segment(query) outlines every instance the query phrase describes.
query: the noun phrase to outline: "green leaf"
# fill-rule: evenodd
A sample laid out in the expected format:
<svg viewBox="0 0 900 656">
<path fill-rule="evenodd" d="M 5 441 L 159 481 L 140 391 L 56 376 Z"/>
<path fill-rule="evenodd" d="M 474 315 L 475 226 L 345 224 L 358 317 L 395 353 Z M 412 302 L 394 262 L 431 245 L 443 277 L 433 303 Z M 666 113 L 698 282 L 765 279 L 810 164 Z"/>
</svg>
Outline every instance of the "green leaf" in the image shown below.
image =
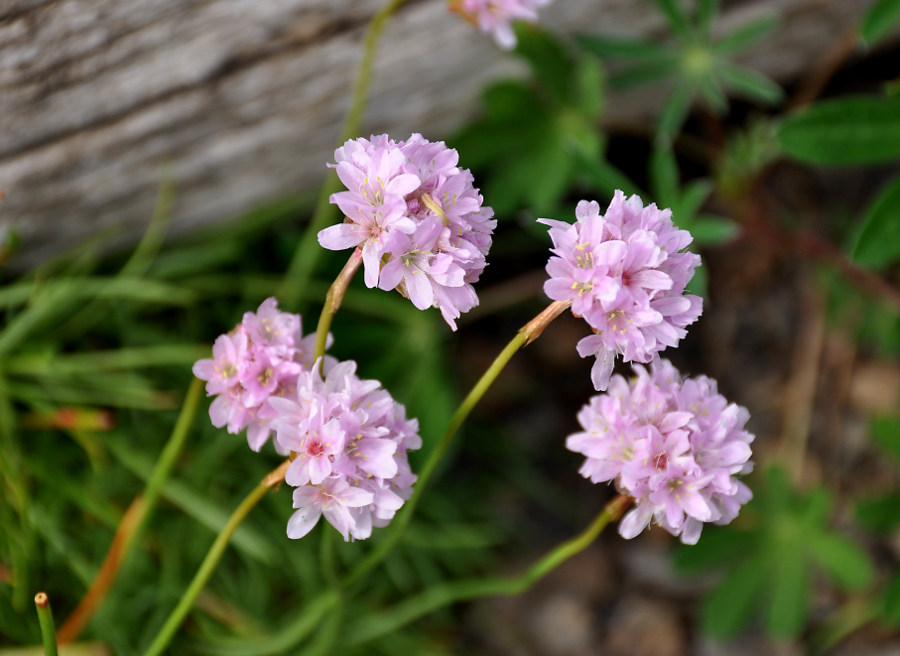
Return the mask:
<svg viewBox="0 0 900 656">
<path fill-rule="evenodd" d="M 531 66 L 535 76 L 545 87 L 551 91 L 557 100 L 564 102 L 569 96 L 570 73 L 573 62 L 560 41 L 548 32 L 536 29 L 532 26 L 521 26 L 517 31 L 518 40 L 515 52 L 527 60 Z"/>
<path fill-rule="evenodd" d="M 900 527 L 900 513 L 898 509 L 900 505 L 900 492 L 865 499 L 857 503 L 856 510 L 856 518 L 858 522 L 871 531 L 878 533 L 888 533 Z"/>
<path fill-rule="evenodd" d="M 650 161 L 650 181 L 654 196 L 660 206 L 665 207 L 672 207 L 677 204 L 679 196 L 679 174 L 676 160 L 672 149 L 668 147 L 661 147 L 657 146 L 653 150 Z"/>
<path fill-rule="evenodd" d="M 900 459 L 900 417 L 894 416 L 885 416 L 875 418 L 872 422 L 871 430 L 874 442 L 895 458 Z"/>
<path fill-rule="evenodd" d="M 642 39 L 625 37 L 584 35 L 576 37 L 576 42 L 585 50 L 604 58 L 649 59 L 664 59 L 670 57 L 671 53 L 669 49 L 655 42 Z"/>
<path fill-rule="evenodd" d="M 765 624 L 770 635 L 782 638 L 795 637 L 803 628 L 809 615 L 810 591 L 810 582 L 804 556 L 801 550 L 803 544 L 796 544 L 793 548 L 781 549 L 770 556 L 776 560 L 776 567 L 767 573 L 772 590 L 770 601 L 766 608 Z"/>
<path fill-rule="evenodd" d="M 694 243 L 700 246 L 720 244 L 735 238 L 740 230 L 736 224 L 724 217 L 702 216 L 690 221 L 675 222 L 679 227 L 689 230 L 694 238 Z"/>
<path fill-rule="evenodd" d="M 900 627 L 900 571 L 893 576 L 884 593 L 882 600 L 882 615 L 886 623 L 893 627 Z"/>
<path fill-rule="evenodd" d="M 678 69 L 677 59 L 669 55 L 668 58 L 635 65 L 623 71 L 610 75 L 609 82 L 609 88 L 617 90 L 623 90 L 644 84 L 651 83 L 670 75 Z"/>
<path fill-rule="evenodd" d="M 757 554 L 745 562 L 719 584 L 713 592 L 706 598 L 701 611 L 703 629 L 713 637 L 724 638 L 736 635 L 750 620 L 756 600 L 763 585 L 767 580 L 767 570 L 765 557 Z"/>
<path fill-rule="evenodd" d="M 711 29 L 714 19 L 718 12 L 719 8 L 719 0 L 698 0 L 696 12 L 696 21 L 701 34 L 707 35 Z"/>
<path fill-rule="evenodd" d="M 574 75 L 575 80 L 576 96 L 572 101 L 572 105 L 576 108 L 585 116 L 593 119 L 598 118 L 602 115 L 604 107 L 604 88 L 605 82 L 603 69 L 599 61 L 592 57 L 582 57 L 578 62 Z"/>
<path fill-rule="evenodd" d="M 576 152 L 575 157 L 577 169 L 583 178 L 597 191 L 611 198 L 616 190 L 622 190 L 626 195 L 643 194 L 639 187 L 621 171 L 607 161 L 604 157 L 591 158 L 582 153 Z"/>
<path fill-rule="evenodd" d="M 731 55 L 743 49 L 766 36 L 779 25 L 780 20 L 777 15 L 771 15 L 742 26 L 716 42 L 713 46 L 713 50 L 720 55 Z"/>
<path fill-rule="evenodd" d="M 679 131 L 690 109 L 696 88 L 692 83 L 680 82 L 669 98 L 658 121 L 657 132 L 657 146 L 666 147 L 672 142 Z"/>
<path fill-rule="evenodd" d="M 820 532 L 812 532 L 807 534 L 807 545 L 816 561 L 830 578 L 839 586 L 848 590 L 853 590 L 861 588 L 869 584 L 874 576 L 874 568 L 868 554 L 852 541 L 836 534 Z"/>
<path fill-rule="evenodd" d="M 900 98 L 858 96 L 833 100 L 817 104 L 804 111 L 785 120 L 777 131 L 777 138 L 783 149 L 788 155 L 805 162 L 823 165 L 848 165 L 871 164 L 893 160 L 900 157 Z"/>
<path fill-rule="evenodd" d="M 861 26 L 861 34 L 866 43 L 871 47 L 892 31 L 900 22 L 900 0 L 879 0 L 868 12 L 863 19 Z"/>
<path fill-rule="evenodd" d="M 851 254 L 852 259 L 858 263 L 879 270 L 884 268 L 900 259 L 900 176 L 888 184 L 872 202 L 867 211 Z"/>
<path fill-rule="evenodd" d="M 759 102 L 768 105 L 773 105 L 783 100 L 784 92 L 779 85 L 763 75 L 749 69 L 722 62 L 718 62 L 717 67 L 718 73 L 727 87 L 738 95 L 750 100 Z"/>
<path fill-rule="evenodd" d="M 693 36 L 687 16 L 682 7 L 680 0 L 655 0 L 655 2 L 663 14 L 674 33 L 678 35 L 682 40 L 689 41 Z"/>
</svg>

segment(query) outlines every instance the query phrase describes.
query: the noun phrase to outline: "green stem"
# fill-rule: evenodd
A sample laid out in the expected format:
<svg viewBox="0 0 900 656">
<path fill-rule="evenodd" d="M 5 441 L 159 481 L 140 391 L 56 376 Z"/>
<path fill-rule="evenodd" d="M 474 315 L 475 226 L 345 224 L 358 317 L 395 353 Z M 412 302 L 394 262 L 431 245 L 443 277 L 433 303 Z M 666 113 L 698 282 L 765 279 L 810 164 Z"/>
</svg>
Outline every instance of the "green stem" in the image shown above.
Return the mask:
<svg viewBox="0 0 900 656">
<path fill-rule="evenodd" d="M 536 339 L 550 322 L 570 306 L 570 302 L 555 301 L 546 308 L 527 324 L 521 328 L 513 339 L 507 344 L 471 390 L 456 411 L 439 442 L 433 449 L 421 470 L 412 495 L 393 522 L 387 535 L 349 575 L 344 584 L 349 586 L 359 581 L 380 563 L 397 543 L 411 519 L 421 494 L 440 463 L 458 429 L 516 352 L 521 348 Z"/>
<path fill-rule="evenodd" d="M 339 274 L 328 290 L 316 329 L 316 339 L 314 353 L 314 362 L 323 356 L 326 348 L 328 332 L 334 316 L 340 306 L 349 284 L 362 262 L 362 249 L 356 248 Z"/>
<path fill-rule="evenodd" d="M 291 307 L 304 293 L 304 289 L 321 253 L 317 240 L 318 232 L 331 223 L 336 208 L 329 203 L 330 196 L 341 189 L 341 184 L 336 175 L 331 174 L 326 179 L 321 188 L 312 218 L 288 267 L 281 287 L 277 295 L 284 300 L 284 306 Z M 378 42 L 389 18 L 406 0 L 388 0 L 376 13 L 369 23 L 365 37 L 363 54 L 354 85 L 350 104 L 337 145 L 341 146 L 348 140 L 359 136 L 363 116 L 365 112 Z"/>
<path fill-rule="evenodd" d="M 406 600 L 368 620 L 357 622 L 347 639 L 347 646 L 358 645 L 392 632 L 421 617 L 438 609 L 459 602 L 489 596 L 513 596 L 528 590 L 533 584 L 564 562 L 590 545 L 609 523 L 619 520 L 632 499 L 620 495 L 608 503 L 603 510 L 582 533 L 556 547 L 519 576 L 510 578 L 502 577 L 486 579 L 482 578 L 448 583 L 430 588 L 418 596 Z"/>
<path fill-rule="evenodd" d="M 277 468 L 268 474 L 245 498 L 232 514 L 212 545 L 189 586 L 145 653 L 145 656 L 157 656 L 163 652 L 210 577 L 235 531 L 250 511 L 265 495 L 269 490 L 282 481 L 290 461 L 286 460 Z"/>
<path fill-rule="evenodd" d="M 35 595 L 34 601 L 37 611 L 41 632 L 45 655 L 48 656 L 57 656 L 58 652 L 55 627 L 53 616 L 48 597 L 45 592 L 40 592 Z"/>
</svg>

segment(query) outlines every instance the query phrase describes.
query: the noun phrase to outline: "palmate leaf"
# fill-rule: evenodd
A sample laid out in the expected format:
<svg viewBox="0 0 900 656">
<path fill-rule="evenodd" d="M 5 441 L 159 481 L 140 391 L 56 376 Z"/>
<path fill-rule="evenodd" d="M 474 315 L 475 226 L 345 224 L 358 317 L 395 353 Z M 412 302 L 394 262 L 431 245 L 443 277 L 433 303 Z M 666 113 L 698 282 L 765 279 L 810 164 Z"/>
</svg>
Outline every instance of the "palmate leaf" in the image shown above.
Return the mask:
<svg viewBox="0 0 900 656">
<path fill-rule="evenodd" d="M 792 489 L 784 472 L 771 467 L 766 473 L 765 484 L 754 486 L 755 497 L 742 512 L 742 523 L 752 525 L 739 528 L 727 527 L 718 530 L 733 535 L 732 541 L 741 545 L 740 549 L 727 551 L 730 559 L 721 556 L 712 560 L 715 568 L 732 567 L 731 571 L 709 595 L 702 608 L 702 625 L 713 636 L 723 638 L 735 635 L 756 615 L 761 615 L 768 634 L 780 638 L 792 638 L 803 630 L 808 620 L 814 572 L 820 571 L 842 589 L 858 589 L 872 582 L 874 569 L 867 553 L 848 538 L 833 531 L 829 526 L 832 504 L 831 496 L 822 488 L 802 494 Z M 729 546 L 729 540 L 719 538 L 721 546 Z"/>
</svg>

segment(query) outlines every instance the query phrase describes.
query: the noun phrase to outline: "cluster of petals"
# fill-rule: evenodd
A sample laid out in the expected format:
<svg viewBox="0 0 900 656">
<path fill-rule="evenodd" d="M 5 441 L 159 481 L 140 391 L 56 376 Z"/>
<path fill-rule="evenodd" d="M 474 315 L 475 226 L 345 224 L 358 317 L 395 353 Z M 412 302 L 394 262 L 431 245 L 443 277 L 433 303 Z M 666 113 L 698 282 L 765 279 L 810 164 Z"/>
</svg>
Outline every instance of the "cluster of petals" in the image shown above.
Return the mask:
<svg viewBox="0 0 900 656">
<path fill-rule="evenodd" d="M 605 214 L 601 215 L 598 202 L 581 201 L 577 206 L 575 224 L 548 219 L 538 220 L 551 227 L 549 231 L 554 247 L 546 268 L 549 277 L 544 286 L 545 293 L 553 300 L 570 301 L 573 313 L 584 318 L 595 333 L 579 341 L 577 348 L 581 357 L 596 356 L 591 376 L 596 390 L 606 390 L 617 353 L 626 361 L 648 363 L 663 349 L 676 346 L 686 334 L 685 327 L 695 321 L 702 311 L 702 298 L 683 293 L 701 259 L 698 255 L 682 251 L 692 240 L 690 233 L 674 226 L 669 209 L 659 210 L 654 203 L 645 207 L 638 196 L 627 197 L 617 190 Z"/>
<path fill-rule="evenodd" d="M 449 325 L 455 330 L 455 319 L 479 303 L 472 284 L 478 280 L 485 266 L 493 230 L 496 225 L 491 208 L 485 206 L 469 171 L 458 167 L 458 153 L 441 142 L 431 142 L 414 133 L 407 141 L 396 142 L 385 135 L 350 140 L 335 151 L 335 169 L 346 190 L 333 194 L 330 199 L 344 214 L 345 222 L 323 229 L 318 235 L 319 244 L 328 249 L 337 250 L 353 247 L 361 248 L 366 286 L 388 291 L 396 289 L 421 310 L 437 306 Z"/>
<path fill-rule="evenodd" d="M 267 298 L 259 307 L 256 313 L 245 312 L 241 322 L 229 333 L 220 336 L 214 341 L 212 359 L 200 359 L 193 366 L 193 374 L 205 382 L 207 395 L 216 397 L 210 405 L 209 413 L 212 424 L 217 427 L 226 427 L 229 433 L 237 434 L 246 428 L 249 447 L 258 452 L 271 434 L 270 421 L 275 414 L 267 402 L 269 398 L 292 395 L 296 389 L 298 375 L 312 365 L 315 334 L 303 338 L 301 316 L 280 311 L 274 298 Z"/>
<path fill-rule="evenodd" d="M 653 520 L 687 544 L 696 544 L 704 522 L 726 524 L 736 517 L 741 506 L 752 498 L 752 492 L 734 476 L 751 471 L 750 445 L 755 437 L 744 428 L 749 416 L 745 408 L 729 402 L 717 391 L 716 382 L 704 376 L 682 379 L 678 371 L 666 360 L 655 360 L 649 370 L 639 364 L 634 366 L 636 377 L 630 382 L 618 375 L 612 377 L 607 393 L 594 396 L 577 415 L 583 431 L 569 436 L 566 443 L 568 449 L 587 456 L 579 473 L 594 482 L 614 481 L 619 491 L 633 498 L 636 506 L 619 522 L 619 533 L 627 539 L 634 538 Z"/>
<path fill-rule="evenodd" d="M 347 540 L 369 538 L 373 528 L 387 525 L 412 492 L 412 486 L 416 479 L 409 466 L 407 451 L 421 448 L 417 419 L 406 419 L 405 409 L 376 380 L 362 380 L 356 376 L 356 363 L 352 361 L 324 363 L 324 378 L 318 365 L 299 374 L 296 394 L 291 398 L 271 398 L 269 402 L 276 414 L 271 423 L 276 433 L 275 440 L 279 449 L 292 454 L 292 460 L 284 480 L 294 488 L 293 505 L 296 510 L 288 522 L 287 533 L 290 538 L 301 538 L 314 527 L 322 516 Z"/>
<path fill-rule="evenodd" d="M 492 34 L 498 46 L 505 50 L 509 50 L 515 47 L 517 40 L 512 25 L 512 21 L 519 20 L 536 23 L 538 18 L 537 9 L 550 4 L 551 0 L 451 0 L 451 7 L 473 23 L 477 25 L 481 31 Z"/>
</svg>

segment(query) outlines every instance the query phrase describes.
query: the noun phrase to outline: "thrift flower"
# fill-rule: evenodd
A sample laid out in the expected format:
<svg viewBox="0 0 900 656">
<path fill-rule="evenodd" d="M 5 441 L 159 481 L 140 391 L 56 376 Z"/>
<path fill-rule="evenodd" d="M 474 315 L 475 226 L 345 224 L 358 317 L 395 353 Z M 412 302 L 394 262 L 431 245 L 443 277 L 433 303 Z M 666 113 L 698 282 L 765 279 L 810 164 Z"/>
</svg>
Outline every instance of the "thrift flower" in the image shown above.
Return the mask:
<svg viewBox="0 0 900 656">
<path fill-rule="evenodd" d="M 361 380 L 356 375 L 356 362 L 347 361 L 336 364 L 326 362 L 324 378 L 317 367 L 302 372 L 298 377 L 297 391 L 293 398 L 270 397 L 269 404 L 276 416 L 270 422 L 276 433 L 276 444 L 281 451 L 293 453 L 293 460 L 285 475 L 285 481 L 296 488 L 293 498 L 296 511 L 288 522 L 288 536 L 295 539 L 305 536 L 323 516 L 346 540 L 369 538 L 373 527 L 386 526 L 411 493 L 416 477 L 410 470 L 406 451 L 421 448 L 417 420 L 406 420 L 404 405 L 397 403 L 375 380 Z"/>
<path fill-rule="evenodd" d="M 450 4 L 452 9 L 477 26 L 484 32 L 492 34 L 499 47 L 505 50 L 510 50 L 515 47 L 517 41 L 512 26 L 512 20 L 522 20 L 530 22 L 537 22 L 537 9 L 550 4 L 550 0 L 451 0 Z"/>
<path fill-rule="evenodd" d="M 717 392 L 716 381 L 703 376 L 683 380 L 677 370 L 667 360 L 655 360 L 648 371 L 643 366 L 633 365 L 637 376 L 630 382 L 618 375 L 612 377 L 607 394 L 595 395 L 577 416 L 584 431 L 568 436 L 566 443 L 568 449 L 587 456 L 579 472 L 594 483 L 614 481 L 619 492 L 635 498 L 635 507 L 620 521 L 619 532 L 626 539 L 634 538 L 653 520 L 686 544 L 696 544 L 704 522 L 727 524 L 735 518 L 741 506 L 752 498 L 752 492 L 734 475 L 747 473 L 752 469 L 750 444 L 755 436 L 743 429 L 750 415 L 745 408 L 729 402 Z"/>
<path fill-rule="evenodd" d="M 676 346 L 686 334 L 685 327 L 696 320 L 702 311 L 702 298 L 683 292 L 700 261 L 699 255 L 682 251 L 692 240 L 690 233 L 675 227 L 671 220 L 671 209 L 660 210 L 653 203 L 645 208 L 639 196 L 627 197 L 617 190 L 605 214 L 601 215 L 597 202 L 580 201 L 577 207 L 575 224 L 548 219 L 538 219 L 550 227 L 549 233 L 554 245 L 546 270 L 550 277 L 543 287 L 547 296 L 557 301 L 571 301 L 573 314 L 584 318 L 596 333 L 579 341 L 577 348 L 581 357 L 596 356 L 591 378 L 596 390 L 606 390 L 617 353 L 626 361 L 648 363 L 663 349 Z"/>
<path fill-rule="evenodd" d="M 494 227 L 493 211 L 484 205 L 469 171 L 458 167 L 458 153 L 441 142 L 431 142 L 414 133 L 407 141 L 395 142 L 386 135 L 350 140 L 336 150 L 334 168 L 347 190 L 333 194 L 330 199 L 345 214 L 345 222 L 319 231 L 318 240 L 323 247 L 334 250 L 356 247 L 361 248 L 366 286 L 389 291 L 395 289 L 411 300 L 419 310 L 437 306 L 452 329 L 456 329 L 455 319 L 478 303 L 473 286 L 484 269 Z"/>
<path fill-rule="evenodd" d="M 214 426 L 227 428 L 228 432 L 235 434 L 246 428 L 249 446 L 258 452 L 270 436 L 269 420 L 275 415 L 266 401 L 272 397 L 292 395 L 296 393 L 298 375 L 311 367 L 315 334 L 303 338 L 301 316 L 279 311 L 275 298 L 269 298 L 262 303 L 256 313 L 246 312 L 241 322 L 228 334 L 219 336 L 213 345 L 213 359 L 201 359 L 193 365 L 193 374 L 206 382 L 207 395 L 216 397 L 210 406 L 209 415 Z"/>
</svg>

